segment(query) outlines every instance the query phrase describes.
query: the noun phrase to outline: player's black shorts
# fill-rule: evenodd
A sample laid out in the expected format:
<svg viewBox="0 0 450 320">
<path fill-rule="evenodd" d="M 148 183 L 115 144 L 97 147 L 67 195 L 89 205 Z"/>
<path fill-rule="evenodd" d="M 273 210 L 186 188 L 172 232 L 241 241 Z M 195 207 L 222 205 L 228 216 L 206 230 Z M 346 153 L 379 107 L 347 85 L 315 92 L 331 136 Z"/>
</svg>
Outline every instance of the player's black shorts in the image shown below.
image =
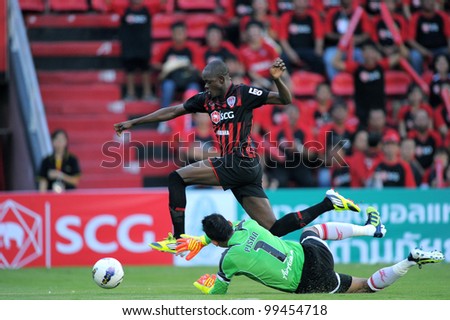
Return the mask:
<svg viewBox="0 0 450 320">
<path fill-rule="evenodd" d="M 262 178 L 263 172 L 258 158 L 251 158 L 241 157 L 235 154 L 230 154 L 223 157 L 209 158 L 209 160 L 213 167 L 220 184 L 224 190 L 231 189 L 237 200 L 242 204 L 242 199 L 247 196 L 251 196 L 263 198 L 268 198 L 262 187 Z"/>
<path fill-rule="evenodd" d="M 300 238 L 300 243 L 302 244 L 304 251 L 305 259 L 302 276 L 298 287 L 295 293 L 343 293 L 347 291 L 352 282 L 352 277 L 345 274 L 339 274 L 334 271 L 334 260 L 332 254 L 329 249 L 327 244 L 319 238 L 317 234 L 311 231 L 305 231 Z"/>
<path fill-rule="evenodd" d="M 149 58 L 124 58 L 122 62 L 125 70 L 127 72 L 133 72 L 137 70 L 143 71 L 147 71 L 150 69 L 149 64 Z"/>
</svg>

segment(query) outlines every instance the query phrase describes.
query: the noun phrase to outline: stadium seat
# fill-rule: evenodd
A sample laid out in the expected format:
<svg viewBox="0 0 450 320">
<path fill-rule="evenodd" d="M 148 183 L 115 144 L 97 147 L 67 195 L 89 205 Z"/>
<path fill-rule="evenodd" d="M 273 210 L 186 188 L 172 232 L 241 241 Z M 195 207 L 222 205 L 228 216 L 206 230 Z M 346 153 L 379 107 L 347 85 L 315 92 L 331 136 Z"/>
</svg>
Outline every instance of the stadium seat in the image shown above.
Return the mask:
<svg viewBox="0 0 450 320">
<path fill-rule="evenodd" d="M 87 1 L 88 0 L 49 0 L 50 9 L 53 11 L 61 12 L 68 11 L 87 11 L 89 8 Z"/>
<path fill-rule="evenodd" d="M 179 21 L 183 21 L 187 22 L 186 16 L 182 14 L 156 14 L 152 19 L 152 38 L 156 40 L 167 40 L 171 38 L 171 25 L 175 22 Z"/>
<path fill-rule="evenodd" d="M 205 14 L 199 13 L 195 14 L 191 13 L 193 14 L 189 14 L 189 18 L 186 22 L 187 26 L 188 37 L 192 39 L 204 39 L 208 25 L 212 23 L 215 23 L 219 25 L 223 25 L 221 19 L 215 14 Z"/>
<path fill-rule="evenodd" d="M 217 5 L 215 1 L 195 0 L 176 0 L 176 5 L 178 9 L 185 11 L 213 11 L 215 10 Z"/>
<path fill-rule="evenodd" d="M 44 0 L 19 0 L 19 4 L 22 11 L 42 12 L 45 10 L 45 5 Z"/>
<path fill-rule="evenodd" d="M 106 3 L 106 0 L 91 0 L 91 6 L 93 10 L 100 12 L 107 12 L 111 11 L 111 6 Z"/>
<path fill-rule="evenodd" d="M 129 0 L 112 0 L 108 1 L 104 0 L 91 0 L 91 5 L 93 10 L 100 12 L 114 12 L 122 15 L 129 4 Z M 160 0 L 144 0 L 144 4 L 152 14 L 159 12 L 166 11 L 166 5 Z"/>
<path fill-rule="evenodd" d="M 402 96 L 406 94 L 409 86 L 411 82 L 411 78 L 409 76 L 406 72 L 393 70 L 389 70 L 385 72 L 385 84 L 386 94 L 391 96 L 393 95 L 398 96 Z"/>
<path fill-rule="evenodd" d="M 331 87 L 332 93 L 338 96 L 352 96 L 354 93 L 354 89 L 353 78 L 351 74 L 342 72 L 338 74 L 337 74 L 333 80 L 332 79 Z"/>
<path fill-rule="evenodd" d="M 294 95 L 298 97 L 314 96 L 317 85 L 321 83 L 326 81 L 325 77 L 319 74 L 305 71 L 295 71 L 291 76 L 293 91 Z"/>
</svg>

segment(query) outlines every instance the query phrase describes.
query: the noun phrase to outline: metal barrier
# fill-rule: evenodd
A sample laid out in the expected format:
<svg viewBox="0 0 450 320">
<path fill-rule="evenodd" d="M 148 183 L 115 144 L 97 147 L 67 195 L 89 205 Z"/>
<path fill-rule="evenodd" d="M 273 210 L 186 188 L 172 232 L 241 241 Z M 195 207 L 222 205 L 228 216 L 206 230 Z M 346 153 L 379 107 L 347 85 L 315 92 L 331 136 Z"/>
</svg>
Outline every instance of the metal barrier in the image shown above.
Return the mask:
<svg viewBox="0 0 450 320">
<path fill-rule="evenodd" d="M 17 90 L 19 104 L 21 109 L 24 127 L 28 141 L 32 157 L 34 168 L 38 168 L 43 158 L 52 152 L 52 148 L 49 131 L 47 124 L 46 116 L 39 87 L 25 26 L 18 0 L 9 0 L 9 21 L 10 53 L 11 71 L 13 75 L 11 80 L 15 82 Z"/>
</svg>

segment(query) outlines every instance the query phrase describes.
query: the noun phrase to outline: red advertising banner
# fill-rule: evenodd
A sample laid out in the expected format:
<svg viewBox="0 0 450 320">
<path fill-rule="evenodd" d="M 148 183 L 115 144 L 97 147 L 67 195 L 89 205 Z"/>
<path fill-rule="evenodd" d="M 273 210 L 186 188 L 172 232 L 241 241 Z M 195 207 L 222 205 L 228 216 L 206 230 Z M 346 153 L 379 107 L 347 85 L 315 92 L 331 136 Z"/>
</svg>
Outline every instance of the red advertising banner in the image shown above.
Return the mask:
<svg viewBox="0 0 450 320">
<path fill-rule="evenodd" d="M 7 16 L 7 0 L 0 0 L 0 81 L 6 75 L 7 69 L 7 58 L 8 38 L 7 25 L 8 21 Z"/>
<path fill-rule="evenodd" d="M 0 194 L 0 268 L 20 268 L 26 266 L 90 266 L 103 257 L 114 257 L 126 265 L 173 264 L 173 255 L 157 252 L 148 248 L 148 243 L 167 236 L 172 227 L 168 210 L 168 192 L 132 191 L 115 192 L 110 191 L 90 192 L 75 191 L 62 194 L 17 193 Z"/>
</svg>

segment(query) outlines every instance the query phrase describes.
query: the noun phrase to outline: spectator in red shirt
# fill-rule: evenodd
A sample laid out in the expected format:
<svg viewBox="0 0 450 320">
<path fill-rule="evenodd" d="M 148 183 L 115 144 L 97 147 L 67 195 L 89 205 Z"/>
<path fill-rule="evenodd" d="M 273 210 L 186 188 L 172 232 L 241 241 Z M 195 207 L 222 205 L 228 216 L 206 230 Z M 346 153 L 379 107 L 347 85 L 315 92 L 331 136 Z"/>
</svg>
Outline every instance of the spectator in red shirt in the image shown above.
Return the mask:
<svg viewBox="0 0 450 320">
<path fill-rule="evenodd" d="M 211 61 L 215 59 L 219 59 L 225 62 L 230 56 L 238 56 L 239 53 L 232 43 L 223 39 L 223 32 L 222 27 L 217 24 L 213 23 L 207 26 L 205 41 L 206 39 L 206 43 L 202 50 L 202 69 Z"/>
<path fill-rule="evenodd" d="M 394 40 L 392 34 L 388 28 L 381 15 L 377 15 L 374 19 L 373 24 L 372 40 L 376 43 L 378 48 L 383 55 L 384 56 L 388 56 L 395 53 L 400 53 L 403 57 L 408 58 L 409 56 L 409 51 L 405 45 L 403 44 L 400 46 L 395 45 Z M 396 0 L 385 0 L 386 5 L 389 10 L 394 22 L 397 27 L 399 31 L 403 41 L 408 41 L 408 26 L 406 21 L 404 17 L 400 14 L 396 12 Z"/>
<path fill-rule="evenodd" d="M 420 74 L 422 75 L 424 59 L 428 63 L 432 62 L 433 57 L 441 53 L 448 54 L 450 47 L 450 21 L 446 13 L 436 9 L 435 4 L 436 6 L 435 0 L 422 0 L 422 9 L 413 15 L 409 24 L 410 28 L 409 40 L 408 42 L 412 49 L 410 55 L 412 67 Z"/>
<path fill-rule="evenodd" d="M 364 130 L 360 130 L 355 134 L 353 153 L 349 161 L 351 178 L 351 186 L 356 188 L 365 187 L 367 180 L 375 165 L 379 163 L 383 156 L 381 148 L 381 139 L 378 134 L 369 134 Z M 364 139 L 367 145 L 364 149 Z"/>
<path fill-rule="evenodd" d="M 425 184 L 431 187 L 436 188 L 450 187 L 450 179 L 449 152 L 444 148 L 439 148 L 435 153 L 432 166 L 427 170 L 424 176 L 424 184 Z"/>
<path fill-rule="evenodd" d="M 264 27 L 264 33 L 266 41 L 274 45 L 275 45 L 279 38 L 279 19 L 275 15 L 270 12 L 268 0 L 252 0 L 252 12 L 250 15 L 244 16 L 240 19 L 240 26 L 241 42 L 246 42 L 245 36 L 245 32 L 247 24 L 252 20 L 261 22 Z"/>
<path fill-rule="evenodd" d="M 314 99 L 302 103 L 303 110 L 305 111 L 307 117 L 307 120 L 311 127 L 313 136 L 316 137 L 323 125 L 330 123 L 331 121 L 330 109 L 334 99 L 330 86 L 326 83 L 322 83 L 317 85 Z M 304 120 L 306 117 L 303 117 Z"/>
<path fill-rule="evenodd" d="M 386 115 L 384 110 L 382 109 L 371 109 L 369 113 L 368 122 L 366 129 L 366 131 L 370 134 L 378 135 L 380 138 L 387 134 L 392 132 L 396 133 L 397 131 L 394 129 L 387 126 Z"/>
<path fill-rule="evenodd" d="M 279 150 L 284 156 L 283 162 L 268 161 L 272 163 L 266 162 L 270 168 L 270 175 L 278 181 L 278 187 L 287 187 L 293 184 L 298 187 L 311 187 L 315 186 L 312 171 L 308 164 L 308 159 L 312 159 L 316 157 L 311 150 L 309 150 L 307 146 L 312 139 L 309 128 L 302 125 L 299 107 L 293 104 L 286 105 L 281 115 L 282 118 L 279 125 L 280 128 L 276 138 Z"/>
<path fill-rule="evenodd" d="M 398 124 L 398 129 L 401 137 L 405 138 L 410 130 L 414 128 L 414 116 L 418 110 L 425 110 L 428 114 L 431 119 L 434 114 L 432 108 L 425 101 L 425 97 L 423 92 L 419 86 L 413 83 L 410 86 L 408 90 L 408 104 L 401 107 L 397 114 Z"/>
<path fill-rule="evenodd" d="M 187 41 L 186 27 L 185 22 L 176 22 L 171 26 L 172 34 L 172 41 L 168 41 L 158 52 L 153 58 L 154 62 L 153 64 L 154 68 L 161 70 L 159 77 L 162 81 L 162 97 L 161 99 L 162 107 L 168 107 L 172 102 L 176 91 L 191 89 L 199 90 L 199 69 L 201 65 L 201 61 L 199 57 L 200 48 L 196 43 Z"/>
<path fill-rule="evenodd" d="M 444 54 L 439 54 L 435 56 L 433 64 L 433 69 L 434 73 L 430 83 L 430 91 L 429 102 L 432 108 L 435 109 L 439 107 L 443 102 L 441 96 L 441 89 L 445 86 L 450 87 L 450 65 L 449 56 Z"/>
<path fill-rule="evenodd" d="M 288 62 L 287 67 L 290 72 L 299 67 L 303 66 L 316 73 L 325 74 L 324 66 L 322 58 L 324 42 L 324 31 L 322 22 L 318 14 L 308 8 L 309 4 L 309 0 L 294 0 L 294 11 L 285 13 L 281 16 L 280 29 L 280 41 L 283 51 L 284 59 L 285 63 Z"/>
<path fill-rule="evenodd" d="M 241 83 L 245 84 L 250 85 L 250 81 L 246 75 L 245 68 L 243 64 L 237 56 L 236 56 L 231 55 L 226 58 L 225 62 L 228 68 L 230 76 L 234 84 L 235 83 L 239 84 Z"/>
<path fill-rule="evenodd" d="M 443 90 L 450 90 L 450 62 L 448 56 L 441 54 L 436 56 L 434 63 L 434 74 L 430 84 L 430 96 L 429 101 L 434 110 L 434 114 L 433 118 L 435 127 L 439 132 L 444 140 L 444 145 L 448 147 L 450 144 L 450 115 L 446 105 L 444 103 L 441 96 Z"/>
<path fill-rule="evenodd" d="M 401 141 L 400 148 L 400 154 L 402 159 L 408 163 L 411 167 L 417 187 L 421 185 L 425 171 L 417 160 L 415 156 L 416 144 L 414 140 L 409 138 L 406 138 Z"/>
<path fill-rule="evenodd" d="M 226 31 L 227 39 L 233 43 L 237 48 L 240 44 L 240 38 L 241 38 L 239 33 L 240 29 L 240 22 L 243 17 L 249 16 L 253 13 L 252 0 L 228 0 L 228 5 L 227 5 L 224 17 L 227 21 L 226 26 Z"/>
<path fill-rule="evenodd" d="M 400 158 L 399 149 L 400 138 L 398 134 L 389 133 L 383 137 L 382 142 L 383 157 L 381 161 L 375 165 L 373 171 L 371 173 L 367 182 L 367 186 L 376 188 L 393 187 L 402 187 L 415 188 L 416 186 L 412 170 L 409 164 Z"/>
<path fill-rule="evenodd" d="M 322 159 L 324 166 L 319 169 L 318 174 L 319 174 L 318 179 L 319 186 L 323 187 L 331 185 L 330 168 L 332 164 L 333 155 L 336 153 L 336 149 L 343 148 L 348 156 L 351 152 L 353 136 L 356 128 L 353 126 L 348 124 L 348 106 L 344 99 L 336 99 L 333 104 L 330 111 L 332 122 L 322 127 L 317 139 L 320 147 L 318 151 L 320 160 Z"/>
<path fill-rule="evenodd" d="M 350 187 L 351 185 L 350 161 L 350 157 L 346 155 L 344 148 L 339 148 L 339 147 L 335 149 L 332 159 L 333 159 L 330 170 L 331 182 L 331 187 L 333 188 Z"/>
<path fill-rule="evenodd" d="M 153 55 L 153 66 L 156 70 L 160 70 L 159 77 L 161 81 L 161 104 L 163 108 L 170 106 L 177 92 L 200 91 L 200 78 L 199 71 L 201 64 L 200 56 L 201 48 L 196 43 L 187 41 L 187 37 L 186 26 L 184 22 L 176 22 L 171 26 L 172 36 L 172 41 L 167 41 L 154 57 Z M 161 122 L 158 128 L 160 132 L 168 131 L 167 123 Z"/>
<path fill-rule="evenodd" d="M 327 75 L 329 80 L 333 80 L 337 73 L 339 72 L 334 65 L 333 61 L 338 49 L 337 45 L 341 37 L 346 33 L 349 23 L 354 12 L 354 7 L 353 0 L 341 0 L 341 7 L 330 10 L 327 14 L 325 22 L 325 49 L 323 57 Z M 372 28 L 370 22 L 370 20 L 364 11 L 355 30 L 353 37 L 353 43 L 354 47 L 353 54 L 353 59 L 359 62 L 363 62 L 362 52 L 361 48 L 362 44 L 369 40 Z"/>
<path fill-rule="evenodd" d="M 270 79 L 270 74 L 269 69 L 275 59 L 279 56 L 275 49 L 264 41 L 263 32 L 263 25 L 257 21 L 250 21 L 246 30 L 248 37 L 248 42 L 240 47 L 241 60 L 243 63 L 247 73 L 254 86 L 262 87 L 268 89 L 272 89 L 273 83 Z"/>
<path fill-rule="evenodd" d="M 421 109 L 415 113 L 414 120 L 414 128 L 408 133 L 408 137 L 415 140 L 416 144 L 416 150 L 415 154 L 418 161 L 421 165 L 424 170 L 427 170 L 431 165 L 433 161 L 433 157 L 437 149 L 442 146 L 442 141 L 440 136 L 438 132 L 431 128 L 431 120 L 428 114 L 425 110 Z"/>
<path fill-rule="evenodd" d="M 379 109 L 386 110 L 386 100 L 384 72 L 399 63 L 400 57 L 397 53 L 383 59 L 372 42 L 364 43 L 363 50 L 364 63 L 362 64 L 352 61 L 343 61 L 342 57 L 344 53 L 338 49 L 333 60 L 333 64 L 336 70 L 350 73 L 353 75 L 355 91 L 354 97 L 355 103 L 355 114 L 360 122 L 360 126 L 364 127 L 367 123 L 369 112 L 372 109 Z"/>
</svg>

